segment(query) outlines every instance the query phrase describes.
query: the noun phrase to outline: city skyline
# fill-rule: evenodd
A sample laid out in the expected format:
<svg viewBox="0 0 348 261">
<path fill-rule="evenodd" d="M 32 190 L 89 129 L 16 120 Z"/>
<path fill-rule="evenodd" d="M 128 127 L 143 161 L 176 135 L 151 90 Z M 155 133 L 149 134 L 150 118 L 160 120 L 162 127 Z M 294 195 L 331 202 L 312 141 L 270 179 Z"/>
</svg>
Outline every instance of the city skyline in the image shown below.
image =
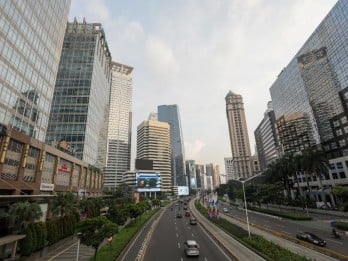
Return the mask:
<svg viewBox="0 0 348 261">
<path fill-rule="evenodd" d="M 69 22 L 75 17 L 81 22 L 84 16 L 88 22 L 100 22 L 104 27 L 113 59 L 134 67 L 133 126 L 132 162 L 135 157 L 135 146 L 134 129 L 159 104 L 178 104 L 181 109 L 182 126 L 185 143 L 185 159 L 191 159 L 203 164 L 213 162 L 218 164 L 223 168 L 224 157 L 231 157 L 229 143 L 228 128 L 225 116 L 224 98 L 229 89 L 243 96 L 251 148 L 253 153 L 255 144 L 253 132 L 261 121 L 270 97 L 269 89 L 277 76 L 324 18 L 337 1 L 281 1 L 240 1 L 194 2 L 183 4 L 179 1 L 169 2 L 148 1 L 144 3 L 140 1 L 125 2 L 101 1 L 91 1 L 87 3 L 77 0 L 73 0 L 69 16 Z M 212 124 L 207 119 L 214 120 Z"/>
</svg>

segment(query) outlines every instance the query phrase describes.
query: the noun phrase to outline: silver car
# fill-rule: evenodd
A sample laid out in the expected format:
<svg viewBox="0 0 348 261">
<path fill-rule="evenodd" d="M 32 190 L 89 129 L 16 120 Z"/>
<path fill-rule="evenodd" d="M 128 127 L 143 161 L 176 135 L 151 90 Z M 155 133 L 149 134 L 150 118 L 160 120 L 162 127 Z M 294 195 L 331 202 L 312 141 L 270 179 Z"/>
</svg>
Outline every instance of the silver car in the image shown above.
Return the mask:
<svg viewBox="0 0 348 261">
<path fill-rule="evenodd" d="M 199 256 L 199 247 L 198 243 L 194 240 L 188 240 L 184 242 L 184 250 L 186 255 L 189 256 Z"/>
</svg>

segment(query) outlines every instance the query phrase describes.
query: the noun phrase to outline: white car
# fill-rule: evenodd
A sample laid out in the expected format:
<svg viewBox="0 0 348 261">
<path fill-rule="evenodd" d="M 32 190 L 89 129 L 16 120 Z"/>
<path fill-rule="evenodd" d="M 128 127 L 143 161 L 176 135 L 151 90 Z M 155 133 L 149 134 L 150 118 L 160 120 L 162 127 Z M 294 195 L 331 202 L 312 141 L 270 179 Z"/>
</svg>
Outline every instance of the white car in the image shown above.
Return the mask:
<svg viewBox="0 0 348 261">
<path fill-rule="evenodd" d="M 194 240 L 188 240 L 184 242 L 184 249 L 186 256 L 199 256 L 199 247 L 198 243 Z"/>
<path fill-rule="evenodd" d="M 228 210 L 225 206 L 223 209 L 224 214 L 225 213 L 229 212 L 228 211 Z"/>
</svg>

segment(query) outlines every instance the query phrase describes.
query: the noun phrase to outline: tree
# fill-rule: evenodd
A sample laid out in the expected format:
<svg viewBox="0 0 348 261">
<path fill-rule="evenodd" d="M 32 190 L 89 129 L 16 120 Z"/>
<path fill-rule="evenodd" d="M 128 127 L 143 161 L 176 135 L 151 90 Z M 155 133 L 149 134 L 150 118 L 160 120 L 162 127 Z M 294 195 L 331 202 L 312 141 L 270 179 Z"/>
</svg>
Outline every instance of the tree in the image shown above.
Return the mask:
<svg viewBox="0 0 348 261">
<path fill-rule="evenodd" d="M 75 213 L 76 211 L 76 205 L 77 199 L 76 197 L 73 193 L 69 192 L 62 192 L 56 194 L 58 195 L 54 198 L 53 203 L 53 209 L 52 211 L 54 215 L 60 216 L 71 215 Z"/>
<path fill-rule="evenodd" d="M 23 202 L 18 202 L 11 205 L 8 213 L 10 221 L 15 228 L 19 231 L 26 228 L 29 224 L 41 218 L 43 214 L 41 209 L 39 205 L 36 203 L 31 203 L 27 201 Z"/>
<path fill-rule="evenodd" d="M 342 210 L 346 212 L 347 210 L 348 212 L 348 188 L 346 187 L 340 186 L 336 186 L 332 191 L 333 195 L 335 195 L 340 201 L 342 206 Z"/>
<path fill-rule="evenodd" d="M 88 246 L 92 246 L 95 249 L 94 260 L 96 260 L 97 251 L 99 246 L 105 238 L 111 237 L 118 232 L 118 228 L 116 224 L 113 223 L 104 216 L 100 216 L 93 218 L 88 218 L 80 222 L 76 230 L 81 233 L 79 236 L 81 243 Z"/>
</svg>

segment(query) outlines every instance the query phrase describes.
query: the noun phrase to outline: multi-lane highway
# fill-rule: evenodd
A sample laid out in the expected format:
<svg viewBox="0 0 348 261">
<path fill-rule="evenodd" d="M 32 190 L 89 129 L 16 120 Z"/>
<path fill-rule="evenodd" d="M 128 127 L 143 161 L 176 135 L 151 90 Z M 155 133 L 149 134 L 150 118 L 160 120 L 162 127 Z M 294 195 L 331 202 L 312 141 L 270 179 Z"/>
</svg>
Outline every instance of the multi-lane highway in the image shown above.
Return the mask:
<svg viewBox="0 0 348 261">
<path fill-rule="evenodd" d="M 184 241 L 191 239 L 197 241 L 200 247 L 199 249 L 200 253 L 198 260 L 210 261 L 221 260 L 233 260 L 226 255 L 223 251 L 202 229 L 199 224 L 195 225 L 189 225 L 189 217 L 184 216 L 183 206 L 174 206 L 173 209 L 167 208 L 160 219 L 159 219 L 150 239 L 147 244 L 143 260 L 147 261 L 158 260 L 169 260 L 167 261 L 176 260 L 189 260 L 184 253 Z M 182 212 L 183 216 L 182 218 L 177 218 L 176 215 L 178 211 Z"/>
<path fill-rule="evenodd" d="M 296 233 L 303 231 L 311 232 L 322 238 L 326 240 L 327 242 L 326 248 L 330 249 L 348 256 L 348 236 L 342 235 L 341 239 L 336 239 L 331 237 L 331 232 L 330 221 L 335 218 L 333 217 L 321 215 L 313 215 L 313 221 L 297 221 L 274 217 L 250 211 L 248 213 L 250 223 L 256 224 L 260 226 L 280 232 L 292 237 L 296 237 Z M 234 207 L 228 207 L 229 212 L 225 214 L 245 220 L 245 210 Z M 220 208 L 221 212 L 223 207 L 228 205 L 221 205 Z"/>
</svg>

